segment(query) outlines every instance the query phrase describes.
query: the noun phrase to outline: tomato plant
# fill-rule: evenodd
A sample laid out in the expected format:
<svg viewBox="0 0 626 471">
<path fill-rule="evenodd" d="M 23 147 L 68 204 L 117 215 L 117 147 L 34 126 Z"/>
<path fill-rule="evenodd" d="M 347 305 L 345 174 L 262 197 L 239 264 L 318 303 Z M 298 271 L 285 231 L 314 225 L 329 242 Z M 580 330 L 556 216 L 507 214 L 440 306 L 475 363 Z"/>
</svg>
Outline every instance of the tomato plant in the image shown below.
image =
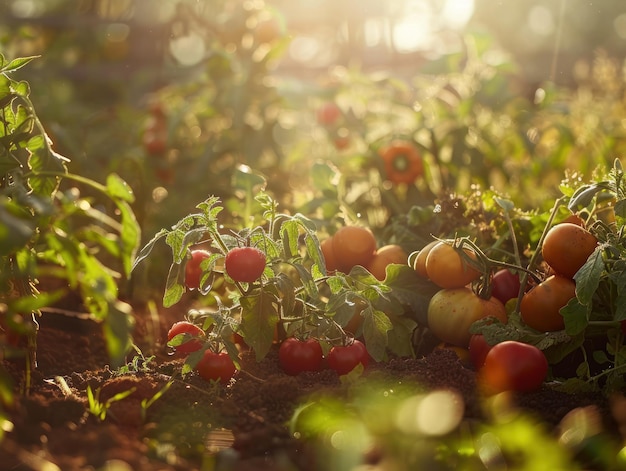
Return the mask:
<svg viewBox="0 0 626 471">
<path fill-rule="evenodd" d="M 396 140 L 379 150 L 379 154 L 383 162 L 384 169 L 387 180 L 395 184 L 413 184 L 423 173 L 423 166 L 422 157 L 413 143 L 403 140 Z"/>
<path fill-rule="evenodd" d="M 185 283 L 188 289 L 195 289 L 199 288 L 202 274 L 201 263 L 205 260 L 210 257 L 211 254 L 208 250 L 192 250 L 190 253 L 190 257 L 187 261 L 185 267 Z"/>
<path fill-rule="evenodd" d="M 471 325 L 476 321 L 483 318 L 492 316 L 504 323 L 508 322 L 506 312 L 503 304 L 495 298 L 485 299 L 480 297 L 467 287 L 440 289 L 431 299 L 428 306 L 428 326 L 435 336 L 444 342 L 463 347 L 467 347 L 471 338 L 470 329 Z"/>
<path fill-rule="evenodd" d="M 330 273 L 337 270 L 337 265 L 336 258 L 334 254 L 333 239 L 332 237 L 328 237 L 321 242 L 320 247 L 323 256 L 325 261 L 326 271 Z"/>
<path fill-rule="evenodd" d="M 468 262 L 454 246 L 446 241 L 441 241 L 430 249 L 426 258 L 425 265 L 426 272 L 430 280 L 442 288 L 459 288 L 467 285 L 480 277 L 481 273 L 474 267 L 470 266 Z M 463 249 L 466 256 L 472 259 L 477 259 L 475 253 L 468 249 Z"/>
<path fill-rule="evenodd" d="M 518 273 L 514 273 L 509 269 L 504 268 L 497 271 L 494 274 L 491 279 L 491 295 L 500 300 L 504 305 L 511 299 L 517 298 L 521 287 L 520 278 Z"/>
<path fill-rule="evenodd" d="M 557 275 L 552 275 L 542 282 L 532 288 L 526 293 L 522 297 L 520 305 L 520 315 L 525 324 L 532 328 L 542 332 L 555 331 L 563 329 L 565 325 L 563 317 L 560 311 L 570 300 L 576 296 L 576 285 L 574 281 L 569 278 Z"/>
<path fill-rule="evenodd" d="M 556 273 L 565 277 L 572 278 L 587 260 L 597 247 L 598 241 L 594 235 L 579 225 L 568 222 L 557 224 L 550 228 L 546 235 L 541 248 L 541 252 L 544 260 Z"/>
<path fill-rule="evenodd" d="M 332 347 L 328 353 L 327 358 L 328 367 L 336 372 L 340 375 L 346 374 L 353 370 L 356 366 L 360 364 L 365 368 L 369 363 L 369 354 L 364 344 L 360 340 L 354 339 L 345 345 L 336 345 Z"/>
<path fill-rule="evenodd" d="M 548 362 L 543 352 L 535 346 L 516 341 L 504 341 L 493 346 L 486 355 L 485 362 L 479 373 L 479 381 L 487 393 L 492 394 L 507 391 L 529 392 L 540 388 L 546 378 L 548 370 Z"/>
<path fill-rule="evenodd" d="M 266 255 L 259 249 L 255 247 L 235 247 L 228 252 L 225 257 L 224 266 L 226 273 L 235 281 L 251 283 L 259 279 L 263 273 L 266 266 Z"/>
<path fill-rule="evenodd" d="M 188 321 L 180 321 L 173 324 L 170 328 L 167 335 L 168 345 L 172 346 L 177 353 L 186 354 L 199 350 L 203 345 L 203 340 L 205 336 L 205 332 L 198 326 Z"/>
<path fill-rule="evenodd" d="M 284 372 L 290 375 L 296 375 L 305 371 L 318 371 L 322 368 L 323 356 L 322 349 L 318 340 L 314 338 L 309 338 L 305 340 L 301 340 L 294 337 L 291 337 L 284 340 L 279 347 L 279 363 Z"/>
<path fill-rule="evenodd" d="M 225 352 L 216 353 L 209 349 L 207 349 L 203 354 L 202 358 L 197 362 L 196 369 L 199 375 L 204 379 L 208 381 L 218 381 L 223 384 L 227 384 L 235 374 L 237 369 L 233 361 L 228 354 Z"/>
</svg>

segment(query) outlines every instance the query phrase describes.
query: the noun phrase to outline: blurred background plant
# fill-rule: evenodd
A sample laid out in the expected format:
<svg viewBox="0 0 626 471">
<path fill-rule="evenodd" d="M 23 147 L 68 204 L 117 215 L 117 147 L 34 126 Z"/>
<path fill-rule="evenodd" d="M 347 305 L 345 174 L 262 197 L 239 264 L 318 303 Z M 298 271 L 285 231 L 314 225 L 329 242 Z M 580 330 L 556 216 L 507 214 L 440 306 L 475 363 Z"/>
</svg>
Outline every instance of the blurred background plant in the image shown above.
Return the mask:
<svg viewBox="0 0 626 471">
<path fill-rule="evenodd" d="M 130 184 L 138 198 L 133 207 L 145 235 L 174 223 L 210 194 L 223 198 L 235 222 L 241 215 L 235 171 L 242 164 L 267 177 L 267 189 L 283 206 L 312 216 L 330 234 L 346 220 L 361 219 L 383 240 L 393 237 L 384 228 L 416 207 L 432 209 L 438 199 L 467 193 L 477 186 L 507 194 L 523 208 L 538 209 L 556 194 L 565 168 L 587 176 L 599 165 L 608 165 L 624 148 L 624 85 L 622 64 L 614 53 L 624 39 L 625 8 L 617 1 L 592 10 L 582 2 L 553 1 L 505 8 L 489 0 L 459 1 L 406 0 L 382 5 L 373 1 L 317 2 L 314 8 L 306 2 L 225 0 L 206 2 L 182 0 L 154 3 L 138 0 L 53 1 L 11 0 L 0 5 L 0 45 L 8 57 L 41 54 L 42 59 L 19 73 L 33 85 L 33 99 L 58 152 L 71 157 L 70 171 L 92 178 L 114 171 Z M 421 170 L 408 166 L 403 153 L 389 148 L 399 143 L 410 146 Z M 138 275 L 133 288 L 152 291 L 151 280 Z M 151 270 L 168 266 L 164 256 L 162 263 L 155 256 Z M 502 11 L 502 16 L 487 14 L 491 7 Z M 609 16 L 611 28 L 600 27 Z"/>
</svg>

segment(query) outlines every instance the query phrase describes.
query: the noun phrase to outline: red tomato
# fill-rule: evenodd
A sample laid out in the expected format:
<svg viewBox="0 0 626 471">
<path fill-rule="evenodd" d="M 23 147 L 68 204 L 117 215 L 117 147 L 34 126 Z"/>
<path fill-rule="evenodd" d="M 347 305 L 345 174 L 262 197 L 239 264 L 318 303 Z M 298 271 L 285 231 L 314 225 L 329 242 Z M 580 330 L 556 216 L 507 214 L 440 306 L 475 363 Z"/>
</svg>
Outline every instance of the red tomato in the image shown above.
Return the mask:
<svg viewBox="0 0 626 471">
<path fill-rule="evenodd" d="M 477 371 L 481 369 L 484 364 L 487 353 L 491 350 L 492 346 L 488 344 L 482 334 L 474 334 L 470 337 L 469 346 L 469 354 L 470 360 L 472 364 Z"/>
<path fill-rule="evenodd" d="M 425 263 L 425 268 L 429 279 L 442 288 L 458 288 L 463 287 L 475 280 L 480 276 L 480 272 L 470 266 L 463 258 L 460 253 L 447 242 L 441 241 L 432 247 L 428 253 Z M 471 258 L 475 258 L 475 254 L 466 248 L 465 253 Z"/>
<path fill-rule="evenodd" d="M 296 375 L 304 371 L 318 371 L 322 368 L 323 354 L 321 346 L 317 339 L 312 338 L 302 341 L 293 337 L 291 337 L 284 340 L 279 347 L 279 363 L 284 372 L 290 375 Z"/>
<path fill-rule="evenodd" d="M 198 326 L 187 321 L 179 321 L 172 325 L 168 332 L 167 338 L 169 342 L 177 336 L 181 334 L 185 334 L 190 338 L 179 345 L 175 345 L 174 348 L 177 353 L 186 354 L 199 350 L 203 344 L 203 339 L 205 335 L 204 331 Z"/>
<path fill-rule="evenodd" d="M 200 266 L 202 261 L 208 258 L 212 254 L 205 250 L 191 250 L 191 258 L 187 260 L 185 267 L 185 285 L 190 289 L 198 289 L 200 285 L 200 282 L 203 272 Z"/>
<path fill-rule="evenodd" d="M 317 122 L 322 125 L 327 126 L 334 124 L 338 120 L 342 113 L 340 109 L 334 102 L 329 102 L 322 105 L 317 111 Z"/>
<path fill-rule="evenodd" d="M 234 375 L 236 371 L 236 368 L 232 360 L 227 353 L 216 353 L 210 350 L 206 350 L 196 366 L 196 369 L 199 375 L 204 379 L 208 381 L 219 381 L 223 384 L 227 384 Z"/>
<path fill-rule="evenodd" d="M 467 347 L 471 336 L 469 329 L 474 322 L 485 317 L 492 316 L 498 318 L 501 322 L 506 323 L 507 319 L 505 307 L 500 301 L 493 297 L 487 300 L 481 298 L 468 288 L 441 289 L 430 300 L 427 312 L 428 318 L 428 326 L 434 335 L 444 342 L 462 347 Z"/>
<path fill-rule="evenodd" d="M 493 346 L 486 356 L 484 364 L 479 374 L 479 382 L 488 394 L 493 394 L 506 391 L 527 392 L 539 389 L 546 377 L 548 370 L 548 362 L 542 351 L 535 346 L 515 341 L 504 341 Z"/>
<path fill-rule="evenodd" d="M 330 350 L 327 357 L 327 361 L 329 368 L 334 370 L 340 375 L 346 374 L 353 370 L 359 363 L 365 367 L 368 365 L 370 356 L 364 344 L 360 341 L 355 339 L 351 344 L 344 346 L 333 346 Z"/>
<path fill-rule="evenodd" d="M 532 328 L 542 332 L 555 331 L 565 329 L 564 320 L 560 313 L 560 309 L 563 307 L 576 295 L 575 290 L 576 286 L 574 281 L 569 278 L 557 275 L 553 275 L 534 287 L 529 291 L 523 295 L 520 304 L 520 315 L 525 324 Z"/>
<path fill-rule="evenodd" d="M 229 251 L 225 258 L 224 265 L 226 273 L 235 281 L 251 283 L 260 278 L 266 266 L 266 256 L 262 251 L 254 247 L 236 247 Z"/>
<path fill-rule="evenodd" d="M 492 290 L 491 292 L 492 296 L 498 299 L 505 305 L 510 300 L 518 297 L 521 285 L 519 275 L 518 273 L 514 273 L 508 269 L 501 269 L 494 274 L 491 280 Z"/>
<path fill-rule="evenodd" d="M 588 259 L 598 245 L 598 241 L 595 236 L 585 229 L 577 224 L 564 222 L 556 225 L 549 229 L 543 242 L 541 250 L 544 261 L 558 274 L 572 279 L 576 273 Z"/>
</svg>

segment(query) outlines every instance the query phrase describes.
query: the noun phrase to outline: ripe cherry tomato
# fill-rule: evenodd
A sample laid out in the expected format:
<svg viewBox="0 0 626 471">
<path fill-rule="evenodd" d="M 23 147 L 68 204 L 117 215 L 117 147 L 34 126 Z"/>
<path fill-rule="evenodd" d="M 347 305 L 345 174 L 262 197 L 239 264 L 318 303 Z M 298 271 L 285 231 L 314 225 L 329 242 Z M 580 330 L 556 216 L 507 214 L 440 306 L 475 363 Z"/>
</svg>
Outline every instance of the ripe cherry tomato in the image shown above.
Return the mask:
<svg viewBox="0 0 626 471">
<path fill-rule="evenodd" d="M 266 256 L 262 251 L 254 247 L 237 247 L 230 250 L 225 257 L 224 265 L 226 273 L 235 281 L 251 283 L 260 278 L 266 266 Z"/>
<path fill-rule="evenodd" d="M 334 102 L 329 102 L 322 105 L 317 111 L 317 122 L 321 125 L 328 126 L 334 124 L 338 120 L 342 113 L 340 109 Z"/>
<path fill-rule="evenodd" d="M 491 350 L 492 346 L 488 344 L 482 334 L 473 334 L 470 338 L 468 350 L 471 363 L 477 371 L 481 369 L 484 364 L 487 353 Z"/>
<path fill-rule="evenodd" d="M 470 266 L 460 253 L 447 242 L 441 241 L 431 248 L 426 258 L 425 267 L 429 279 L 442 288 L 458 288 L 463 287 L 475 280 L 480 276 L 480 272 Z M 464 249 L 465 253 L 471 258 L 476 258 L 475 254 L 468 249 Z"/>
<path fill-rule="evenodd" d="M 518 273 L 514 273 L 508 269 L 502 269 L 493 274 L 491 281 L 492 290 L 491 295 L 498 299 L 505 305 L 510 300 L 518 297 L 521 285 L 519 275 Z"/>
<path fill-rule="evenodd" d="M 321 346 L 317 339 L 312 338 L 302 341 L 294 337 L 289 337 L 282 342 L 279 348 L 279 363 L 284 372 L 290 375 L 296 375 L 304 371 L 318 371 L 322 368 L 323 354 Z"/>
<path fill-rule="evenodd" d="M 376 252 L 372 260 L 368 263 L 366 267 L 370 273 L 372 273 L 378 280 L 383 281 L 386 277 L 386 267 L 391 264 L 407 264 L 407 254 L 401 246 L 394 244 L 390 244 L 379 248 Z"/>
<path fill-rule="evenodd" d="M 332 243 L 334 255 L 338 270 L 348 274 L 355 265 L 367 266 L 374 257 L 377 246 L 377 242 L 372 232 L 368 228 L 357 226 L 344 226 L 334 234 Z"/>
<path fill-rule="evenodd" d="M 328 354 L 327 359 L 328 366 L 340 375 L 346 374 L 353 370 L 359 363 L 365 367 L 368 365 L 370 356 L 364 344 L 360 341 L 355 339 L 348 345 L 342 346 L 338 345 L 331 348 Z"/>
<path fill-rule="evenodd" d="M 191 250 L 191 258 L 187 260 L 185 267 L 185 284 L 188 289 L 198 289 L 200 285 L 200 282 L 203 272 L 200 266 L 202 261 L 211 256 L 210 252 L 203 250 Z"/>
<path fill-rule="evenodd" d="M 564 320 L 559 311 L 563 307 L 576 295 L 575 290 L 576 286 L 574 281 L 569 278 L 557 275 L 552 275 L 523 295 L 520 305 L 520 314 L 523 321 L 530 327 L 542 332 L 556 331 L 564 329 Z"/>
<path fill-rule="evenodd" d="M 232 360 L 227 353 L 216 353 L 210 350 L 206 350 L 203 355 L 203 356 L 197 364 L 196 369 L 199 375 L 204 379 L 208 381 L 219 381 L 223 384 L 227 384 L 234 375 L 236 371 L 236 368 Z"/>
<path fill-rule="evenodd" d="M 527 392 L 539 389 L 546 377 L 548 370 L 548 362 L 542 351 L 535 346 L 515 341 L 504 341 L 493 346 L 486 356 L 484 364 L 479 373 L 479 382 L 488 394 L 494 394 L 506 391 Z"/>
<path fill-rule="evenodd" d="M 444 342 L 462 347 L 467 347 L 471 336 L 469 329 L 474 322 L 485 317 L 493 316 L 504 323 L 508 322 L 504 305 L 497 298 L 484 299 L 475 294 L 471 289 L 463 287 L 459 288 L 441 289 L 431 298 L 428 308 L 428 327 L 437 338 Z"/>
<path fill-rule="evenodd" d="M 425 245 L 421 250 L 420 250 L 415 258 L 413 263 L 413 267 L 417 274 L 424 278 L 428 278 L 428 274 L 426 270 L 426 259 L 431 249 L 441 241 L 435 240 Z"/>
<path fill-rule="evenodd" d="M 180 321 L 173 324 L 169 330 L 167 336 L 168 342 L 178 335 L 183 334 L 187 334 L 192 338 L 179 345 L 174 346 L 175 351 L 185 355 L 198 350 L 202 347 L 205 334 L 203 330 L 198 326 L 187 321 Z"/>
<path fill-rule="evenodd" d="M 417 178 L 423 175 L 423 167 L 422 158 L 416 147 L 411 142 L 402 140 L 396 140 L 389 145 L 380 149 L 379 154 L 383 161 L 386 177 L 388 181 L 398 184 L 398 183 L 411 184 L 415 182 Z"/>
<path fill-rule="evenodd" d="M 320 247 L 325 260 L 326 269 L 328 273 L 336 272 L 337 268 L 336 259 L 334 254 L 333 239 L 334 238 L 330 237 L 325 239 L 320 243 Z"/>
<path fill-rule="evenodd" d="M 571 279 L 587 260 L 594 251 L 598 244 L 596 237 L 584 228 L 576 224 L 570 223 L 561 223 L 553 226 L 547 233 L 541 249 L 544 261 L 558 274 Z"/>
</svg>

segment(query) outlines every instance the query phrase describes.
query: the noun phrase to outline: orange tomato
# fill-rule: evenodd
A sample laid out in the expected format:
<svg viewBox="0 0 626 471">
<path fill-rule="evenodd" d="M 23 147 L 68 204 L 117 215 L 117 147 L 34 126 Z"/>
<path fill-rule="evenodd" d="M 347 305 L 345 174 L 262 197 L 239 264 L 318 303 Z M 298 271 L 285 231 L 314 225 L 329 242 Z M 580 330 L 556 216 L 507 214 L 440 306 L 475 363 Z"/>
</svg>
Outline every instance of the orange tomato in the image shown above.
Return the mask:
<svg viewBox="0 0 626 471">
<path fill-rule="evenodd" d="M 431 249 L 441 241 L 434 240 L 423 247 L 418 253 L 414 260 L 413 267 L 417 274 L 424 278 L 428 278 L 428 274 L 426 270 L 426 259 Z"/>
<path fill-rule="evenodd" d="M 336 271 L 337 267 L 335 255 L 334 256 L 333 238 L 329 237 L 321 242 L 320 247 L 325 260 L 326 269 L 328 273 Z"/>
<path fill-rule="evenodd" d="M 442 288 L 458 288 L 463 287 L 480 277 L 480 272 L 469 265 L 459 252 L 447 242 L 441 241 L 431 248 L 426 258 L 425 265 L 426 272 L 429 279 Z M 476 255 L 468 249 L 464 249 L 465 253 L 471 258 L 476 259 Z"/>
<path fill-rule="evenodd" d="M 575 290 L 576 286 L 574 281 L 569 278 L 557 275 L 553 275 L 537 285 L 523 295 L 520 304 L 520 314 L 522 319 L 527 326 L 542 332 L 557 331 L 564 329 L 564 320 L 559 311 L 563 307 L 576 295 Z"/>
<path fill-rule="evenodd" d="M 337 269 L 347 274 L 354 266 L 359 265 L 366 267 L 374 257 L 377 246 L 376 240 L 372 232 L 368 228 L 357 226 L 344 226 L 337 231 L 333 237 L 333 253 L 335 258 Z"/>
<path fill-rule="evenodd" d="M 366 267 L 370 273 L 372 273 L 378 280 L 383 281 L 386 277 L 386 267 L 391 264 L 407 264 L 407 254 L 401 246 L 394 244 L 389 244 L 378 249 L 372 259 Z"/>
<path fill-rule="evenodd" d="M 598 245 L 598 241 L 594 235 L 579 225 L 569 222 L 564 222 L 553 226 L 547 233 L 541 249 L 544 261 L 558 274 L 569 278 L 573 278 L 577 271 L 581 268 Z"/>
<path fill-rule="evenodd" d="M 389 145 L 380 149 L 379 154 L 383 161 L 385 173 L 387 180 L 393 183 L 413 184 L 417 178 L 423 175 L 423 167 L 422 158 L 414 144 L 408 141 L 402 140 L 396 140 Z"/>
</svg>

